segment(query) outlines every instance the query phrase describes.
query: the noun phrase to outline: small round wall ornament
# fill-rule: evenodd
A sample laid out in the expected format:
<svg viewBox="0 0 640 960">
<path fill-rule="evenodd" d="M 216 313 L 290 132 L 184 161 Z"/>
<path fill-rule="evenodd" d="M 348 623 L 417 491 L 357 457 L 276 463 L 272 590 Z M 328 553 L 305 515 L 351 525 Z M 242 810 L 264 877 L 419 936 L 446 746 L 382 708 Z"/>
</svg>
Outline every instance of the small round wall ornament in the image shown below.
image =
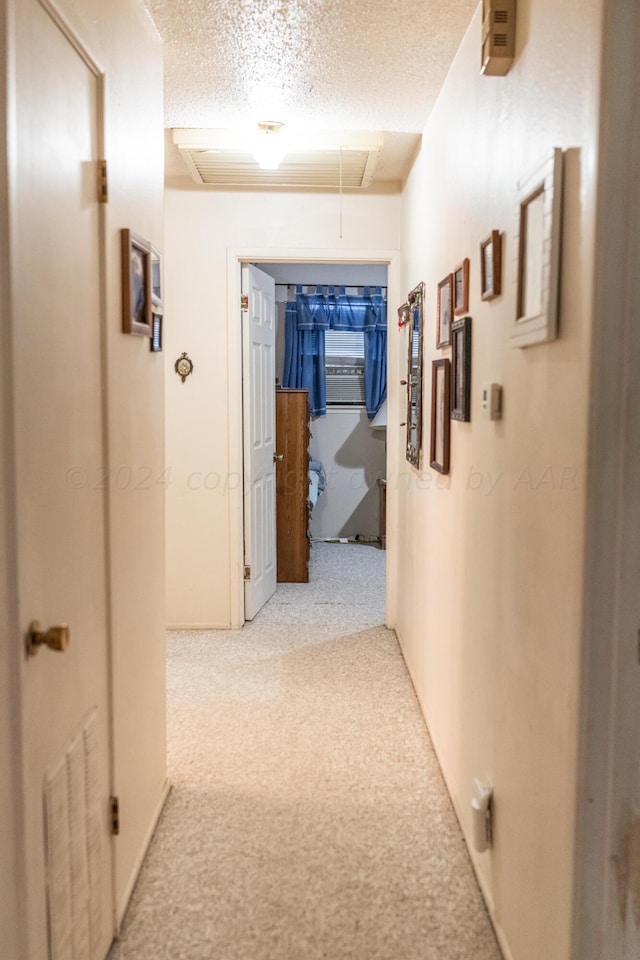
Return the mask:
<svg viewBox="0 0 640 960">
<path fill-rule="evenodd" d="M 176 361 L 174 367 L 175 371 L 181 377 L 183 384 L 187 377 L 193 372 L 194 366 L 193 361 L 188 356 L 186 352 L 183 352 L 180 357 Z"/>
</svg>

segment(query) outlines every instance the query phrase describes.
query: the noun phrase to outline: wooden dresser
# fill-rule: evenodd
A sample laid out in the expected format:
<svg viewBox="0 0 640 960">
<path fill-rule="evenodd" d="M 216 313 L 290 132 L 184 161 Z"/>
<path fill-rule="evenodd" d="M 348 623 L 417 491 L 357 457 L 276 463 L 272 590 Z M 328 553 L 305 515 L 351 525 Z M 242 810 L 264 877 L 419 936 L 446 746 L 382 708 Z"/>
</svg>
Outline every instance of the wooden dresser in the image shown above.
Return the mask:
<svg viewBox="0 0 640 960">
<path fill-rule="evenodd" d="M 308 565 L 310 544 L 308 531 L 309 515 L 309 458 L 308 447 L 310 434 L 308 392 L 301 389 L 276 389 L 276 454 L 283 459 L 276 462 L 276 521 L 277 543 L 277 582 L 308 582 Z"/>
</svg>

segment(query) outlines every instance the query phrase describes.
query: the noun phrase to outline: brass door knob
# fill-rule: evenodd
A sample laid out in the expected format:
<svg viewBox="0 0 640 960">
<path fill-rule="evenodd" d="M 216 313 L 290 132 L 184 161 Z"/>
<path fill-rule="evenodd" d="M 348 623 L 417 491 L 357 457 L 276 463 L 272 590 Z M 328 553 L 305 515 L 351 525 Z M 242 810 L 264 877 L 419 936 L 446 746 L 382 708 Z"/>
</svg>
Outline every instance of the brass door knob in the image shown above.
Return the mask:
<svg viewBox="0 0 640 960">
<path fill-rule="evenodd" d="M 274 452 L 273 457 L 273 462 L 282 462 L 284 459 L 284 454 L 279 454 Z"/>
<path fill-rule="evenodd" d="M 62 652 L 66 651 L 70 642 L 70 631 L 68 625 L 58 625 L 50 627 L 47 631 L 42 631 L 39 621 L 32 621 L 29 627 L 27 639 L 27 651 L 29 655 L 35 655 L 41 646 L 46 646 L 55 651 Z"/>
</svg>

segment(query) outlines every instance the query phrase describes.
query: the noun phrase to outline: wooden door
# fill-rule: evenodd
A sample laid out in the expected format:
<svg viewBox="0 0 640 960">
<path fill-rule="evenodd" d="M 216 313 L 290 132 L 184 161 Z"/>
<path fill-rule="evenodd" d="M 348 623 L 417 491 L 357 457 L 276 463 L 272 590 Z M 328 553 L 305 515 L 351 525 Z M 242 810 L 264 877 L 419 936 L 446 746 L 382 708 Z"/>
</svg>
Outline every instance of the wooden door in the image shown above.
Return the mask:
<svg viewBox="0 0 640 960">
<path fill-rule="evenodd" d="M 23 772 L 28 948 L 28 960 L 102 960 L 110 946 L 113 929 L 112 860 L 109 826 L 110 750 L 106 518 L 105 493 L 102 482 L 105 454 L 100 210 L 97 200 L 97 164 L 101 143 L 102 81 L 89 56 L 44 0 L 21 0 L 15 7 L 15 132 L 13 265 L 13 356 L 17 549 L 16 564 L 20 622 L 26 639 L 34 620 L 44 628 L 68 624 L 70 644 L 63 652 L 42 645 L 33 656 L 25 654 L 22 680 Z"/>
</svg>

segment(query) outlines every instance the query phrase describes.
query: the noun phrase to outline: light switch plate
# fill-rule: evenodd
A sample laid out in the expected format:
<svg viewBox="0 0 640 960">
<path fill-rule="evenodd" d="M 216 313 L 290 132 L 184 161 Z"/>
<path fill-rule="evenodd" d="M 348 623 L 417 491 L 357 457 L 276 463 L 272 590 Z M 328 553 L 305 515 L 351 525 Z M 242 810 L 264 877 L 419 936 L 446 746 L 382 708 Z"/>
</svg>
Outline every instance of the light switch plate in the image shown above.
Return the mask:
<svg viewBox="0 0 640 960">
<path fill-rule="evenodd" d="M 482 406 L 483 414 L 486 419 L 493 420 L 501 419 L 502 415 L 502 385 L 492 382 L 483 383 Z"/>
</svg>

